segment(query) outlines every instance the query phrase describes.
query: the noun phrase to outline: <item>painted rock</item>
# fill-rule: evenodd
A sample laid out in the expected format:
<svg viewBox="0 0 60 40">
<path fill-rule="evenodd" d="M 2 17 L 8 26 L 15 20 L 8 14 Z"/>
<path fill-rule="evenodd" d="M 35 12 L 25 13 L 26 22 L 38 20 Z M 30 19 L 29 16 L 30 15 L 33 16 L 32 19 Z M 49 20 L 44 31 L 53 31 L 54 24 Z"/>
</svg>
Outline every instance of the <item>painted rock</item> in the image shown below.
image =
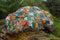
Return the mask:
<svg viewBox="0 0 60 40">
<path fill-rule="evenodd" d="M 34 29 L 38 30 L 42 28 L 47 27 L 49 27 L 51 29 L 52 28 L 54 24 L 53 19 L 50 13 L 35 6 L 27 6 L 23 7 L 17 10 L 16 12 L 12 13 L 6 17 L 6 22 L 7 30 L 10 31 L 22 31 L 24 27 L 25 28 L 29 28 L 30 26 L 34 31 Z M 44 26 L 45 27 L 43 27 L 43 26 Z"/>
</svg>

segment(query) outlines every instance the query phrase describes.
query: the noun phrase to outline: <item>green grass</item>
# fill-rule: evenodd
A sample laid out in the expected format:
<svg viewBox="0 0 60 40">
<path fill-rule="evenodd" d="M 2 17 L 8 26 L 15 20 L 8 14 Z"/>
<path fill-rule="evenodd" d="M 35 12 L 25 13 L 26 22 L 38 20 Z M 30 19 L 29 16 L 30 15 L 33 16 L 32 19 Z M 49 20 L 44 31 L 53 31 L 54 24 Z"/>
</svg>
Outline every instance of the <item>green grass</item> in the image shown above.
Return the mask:
<svg viewBox="0 0 60 40">
<path fill-rule="evenodd" d="M 51 38 L 60 37 L 60 19 L 57 19 L 57 18 L 53 16 L 54 22 L 54 30 L 50 35 L 49 37 Z"/>
<path fill-rule="evenodd" d="M 49 38 L 53 39 L 58 37 L 54 36 L 56 35 L 51 34 L 50 33 Z"/>
<path fill-rule="evenodd" d="M 1 18 L 0 23 L 4 21 L 4 19 L 2 19 Z"/>
<path fill-rule="evenodd" d="M 56 18 L 54 20 L 55 25 L 54 23 L 54 33 L 52 33 L 58 37 L 60 37 L 60 20 Z"/>
</svg>

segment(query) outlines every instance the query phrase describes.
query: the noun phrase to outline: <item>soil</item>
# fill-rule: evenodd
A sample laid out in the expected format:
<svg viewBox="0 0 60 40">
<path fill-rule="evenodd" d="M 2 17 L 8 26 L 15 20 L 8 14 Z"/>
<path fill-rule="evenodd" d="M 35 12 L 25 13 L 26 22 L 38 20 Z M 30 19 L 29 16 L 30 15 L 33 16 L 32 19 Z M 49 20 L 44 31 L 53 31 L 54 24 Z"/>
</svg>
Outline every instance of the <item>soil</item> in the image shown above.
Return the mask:
<svg viewBox="0 0 60 40">
<path fill-rule="evenodd" d="M 49 40 L 49 34 L 42 31 L 34 32 L 36 31 L 30 31 L 28 32 L 23 32 L 15 36 L 10 36 L 9 35 L 8 40 Z"/>
</svg>

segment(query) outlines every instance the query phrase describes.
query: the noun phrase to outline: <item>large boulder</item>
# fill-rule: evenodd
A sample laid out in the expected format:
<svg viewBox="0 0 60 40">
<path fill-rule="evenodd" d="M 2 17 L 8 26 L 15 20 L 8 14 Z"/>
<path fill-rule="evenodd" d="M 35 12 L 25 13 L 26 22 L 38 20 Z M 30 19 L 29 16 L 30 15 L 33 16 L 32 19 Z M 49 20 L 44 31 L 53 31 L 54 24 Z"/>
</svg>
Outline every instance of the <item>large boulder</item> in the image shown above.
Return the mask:
<svg viewBox="0 0 60 40">
<path fill-rule="evenodd" d="M 33 30 L 37 30 L 47 28 L 45 27 L 49 28 L 50 31 L 52 31 L 54 21 L 53 23 L 53 19 L 50 13 L 35 6 L 26 6 L 24 7 L 23 7 L 19 9 L 15 12 L 12 13 L 7 16 L 5 20 L 6 20 L 6 22 L 7 30 L 10 31 L 14 32 L 18 31 L 22 31 L 23 29 L 30 28 Z"/>
</svg>

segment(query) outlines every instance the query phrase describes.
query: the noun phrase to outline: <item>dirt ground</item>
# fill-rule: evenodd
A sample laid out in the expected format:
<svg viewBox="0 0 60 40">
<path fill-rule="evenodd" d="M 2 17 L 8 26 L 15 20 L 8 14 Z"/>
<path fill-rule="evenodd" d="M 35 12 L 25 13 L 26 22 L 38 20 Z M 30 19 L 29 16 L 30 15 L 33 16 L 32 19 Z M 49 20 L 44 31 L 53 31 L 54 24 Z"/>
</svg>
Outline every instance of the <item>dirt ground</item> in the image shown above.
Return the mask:
<svg viewBox="0 0 60 40">
<path fill-rule="evenodd" d="M 33 32 L 29 31 L 31 32 L 23 32 L 19 34 L 18 35 L 13 37 L 14 36 L 10 36 L 9 35 L 8 40 L 49 40 L 49 34 L 42 31 L 38 32 Z"/>
</svg>

